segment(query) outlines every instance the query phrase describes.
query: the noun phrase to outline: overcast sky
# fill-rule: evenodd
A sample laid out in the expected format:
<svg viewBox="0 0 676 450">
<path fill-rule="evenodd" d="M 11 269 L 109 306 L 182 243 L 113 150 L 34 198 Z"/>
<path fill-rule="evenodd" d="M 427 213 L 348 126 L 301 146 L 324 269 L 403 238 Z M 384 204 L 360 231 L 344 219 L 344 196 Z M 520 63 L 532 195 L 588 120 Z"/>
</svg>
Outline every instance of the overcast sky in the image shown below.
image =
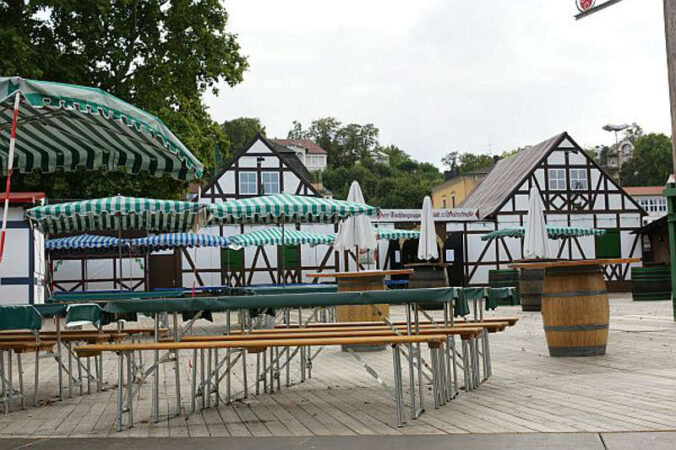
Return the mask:
<svg viewBox="0 0 676 450">
<path fill-rule="evenodd" d="M 231 89 L 224 85 L 218 97 L 206 97 L 212 116 L 220 122 L 242 116 L 260 117 L 270 136 L 285 137 L 294 119 L 306 126 L 317 117 L 334 116 L 344 123 L 374 123 L 381 131 L 381 143 L 398 145 L 419 160 L 438 164 L 442 156 L 450 151 L 495 153 L 539 142 L 565 129 L 584 147 L 613 142 L 612 136 L 600 129 L 606 123 L 638 122 L 647 131 L 669 132 L 669 112 L 662 0 L 628 0 L 576 23 L 575 0 L 500 0 L 478 1 L 454 0 L 226 0 L 230 31 L 238 34 L 243 52 L 249 56 L 250 67 L 243 83 Z"/>
</svg>

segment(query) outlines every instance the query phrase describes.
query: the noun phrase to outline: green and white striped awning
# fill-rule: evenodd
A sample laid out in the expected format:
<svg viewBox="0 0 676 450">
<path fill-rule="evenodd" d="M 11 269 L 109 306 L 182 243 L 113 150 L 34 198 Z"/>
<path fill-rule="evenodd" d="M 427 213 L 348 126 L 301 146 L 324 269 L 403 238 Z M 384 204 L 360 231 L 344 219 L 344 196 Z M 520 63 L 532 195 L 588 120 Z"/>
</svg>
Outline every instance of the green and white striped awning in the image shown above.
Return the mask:
<svg viewBox="0 0 676 450">
<path fill-rule="evenodd" d="M 253 231 L 242 234 L 229 237 L 230 246 L 234 248 L 254 246 L 267 245 L 282 245 L 282 232 L 281 228 L 265 228 L 267 229 Z M 335 236 L 331 234 L 318 234 L 284 228 L 284 245 L 296 245 L 300 244 L 309 245 L 329 245 L 333 243 Z"/>
<path fill-rule="evenodd" d="M 43 231 L 50 233 L 85 232 L 100 230 L 121 230 L 136 229 L 154 232 L 185 232 L 197 229 L 204 221 L 205 207 L 196 202 L 162 200 L 118 196 L 114 197 L 63 203 L 36 207 L 26 210 L 26 217 Z"/>
<path fill-rule="evenodd" d="M 119 99 L 99 89 L 74 85 L 25 79 L 18 77 L 0 77 L 0 176 L 7 175 L 9 138 L 13 112 L 15 93 L 19 92 L 21 97 L 17 129 L 14 167 L 17 171 L 50 173 L 58 170 L 73 171 L 79 168 L 90 170 L 104 168 L 112 171 L 122 167 L 130 174 L 145 173 L 158 177 L 168 175 L 179 180 L 190 180 L 202 177 L 203 165 L 170 130 L 160 119 Z"/>
<path fill-rule="evenodd" d="M 358 215 L 364 215 L 373 216 L 379 214 L 379 208 L 363 204 L 325 198 L 284 194 L 270 195 L 229 201 L 221 203 L 210 204 L 210 224 L 253 224 L 276 223 L 336 223 L 347 217 Z"/>
<path fill-rule="evenodd" d="M 378 240 L 388 240 L 411 239 L 418 239 L 420 235 L 419 231 L 412 230 L 392 229 L 377 229 L 376 235 Z"/>
<path fill-rule="evenodd" d="M 601 229 L 574 227 L 547 226 L 548 237 L 551 239 L 561 239 L 570 237 L 587 236 L 602 236 L 606 234 L 606 230 Z M 494 231 L 481 237 L 481 240 L 487 240 L 504 237 L 521 238 L 525 235 L 525 231 L 524 227 L 512 227 Z"/>
</svg>

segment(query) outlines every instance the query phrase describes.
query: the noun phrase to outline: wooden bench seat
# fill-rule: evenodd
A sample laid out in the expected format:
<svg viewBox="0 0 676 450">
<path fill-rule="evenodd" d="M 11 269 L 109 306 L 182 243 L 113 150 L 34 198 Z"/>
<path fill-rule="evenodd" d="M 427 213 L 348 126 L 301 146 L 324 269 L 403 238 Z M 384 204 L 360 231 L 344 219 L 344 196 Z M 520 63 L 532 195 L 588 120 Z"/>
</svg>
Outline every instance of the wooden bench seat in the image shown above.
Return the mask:
<svg viewBox="0 0 676 450">
<path fill-rule="evenodd" d="M 0 341 L 0 350 L 12 350 L 17 353 L 26 353 L 38 351 L 51 351 L 56 343 L 55 341 L 15 340 L 9 341 Z"/>
<path fill-rule="evenodd" d="M 382 323 L 374 323 L 374 325 L 368 326 L 355 325 L 349 326 L 350 322 L 346 322 L 347 326 L 323 327 L 314 327 L 300 328 L 296 326 L 292 327 L 278 327 L 271 329 L 257 329 L 251 330 L 249 334 L 266 334 L 273 335 L 292 331 L 304 333 L 321 332 L 330 332 L 349 331 L 357 329 L 364 330 L 381 330 L 391 330 L 391 327 Z M 484 329 L 490 333 L 504 331 L 508 326 L 507 322 L 480 322 L 476 323 L 457 323 L 447 329 L 455 329 L 460 330 L 466 328 L 475 328 Z M 432 323 L 420 323 L 419 330 L 428 330 L 443 329 L 435 327 Z M 408 328 L 404 325 L 395 325 L 397 329 L 406 332 Z M 240 335 L 243 333 L 239 330 L 235 330 L 230 333 L 233 335 Z"/>
<path fill-rule="evenodd" d="M 308 323 L 307 328 L 326 328 L 348 326 L 379 326 L 384 324 L 380 321 L 359 321 L 357 322 L 352 322 Z M 484 323 L 507 322 L 510 327 L 515 325 L 520 320 L 516 317 L 493 317 L 489 318 L 484 318 L 482 322 L 478 322 L 455 320 L 453 325 Z M 406 321 L 393 321 L 393 325 L 406 325 Z M 420 320 L 419 324 L 431 324 L 431 322 L 427 320 Z M 280 324 L 275 326 L 275 328 L 282 328 L 286 325 Z M 443 324 L 443 319 L 438 319 L 437 324 Z"/>
<path fill-rule="evenodd" d="M 333 330 L 319 331 L 307 329 L 293 329 L 286 333 L 274 333 L 274 339 L 309 339 L 331 337 L 339 338 L 348 337 L 393 336 L 395 335 L 392 329 L 374 329 L 371 328 L 358 330 L 354 329 L 337 331 Z M 190 336 L 184 336 L 181 342 L 202 342 L 221 341 L 244 340 L 259 340 L 270 339 L 272 335 L 261 333 L 253 334 L 210 335 Z M 451 335 L 457 335 L 464 339 L 468 339 L 472 337 L 477 337 L 482 333 L 482 328 L 474 327 L 475 328 L 464 327 L 462 328 L 446 328 L 424 329 L 419 330 L 421 335 L 430 335 L 439 334 L 448 336 Z"/>
<path fill-rule="evenodd" d="M 94 329 L 92 330 L 64 330 L 60 332 L 61 337 L 73 335 L 92 334 L 106 333 L 107 334 L 121 334 L 126 335 L 139 334 L 151 336 L 154 335 L 154 330 L 146 328 L 130 328 L 119 330 L 113 328 L 111 329 L 103 329 L 100 331 Z M 2 331 L 0 334 L 0 340 L 7 336 L 34 336 L 34 333 L 29 331 Z M 44 330 L 40 332 L 40 336 L 44 338 L 52 337 L 56 337 L 58 333 L 54 330 Z M 168 333 L 168 328 L 159 328 L 159 336 L 166 336 Z"/>
<path fill-rule="evenodd" d="M 62 335 L 60 338 L 62 342 L 78 342 L 83 341 L 89 343 L 118 342 L 125 339 L 126 335 L 122 333 L 100 333 L 97 332 L 93 333 L 70 333 L 66 335 Z M 27 336 L 13 335 L 2 335 L 0 338 L 0 343 L 16 341 L 27 341 L 31 339 Z M 44 336 L 41 333 L 40 337 L 52 341 L 57 339 L 57 334 Z"/>
<path fill-rule="evenodd" d="M 391 336 L 351 337 L 321 337 L 277 339 L 273 338 L 250 341 L 245 339 L 233 340 L 198 341 L 194 342 L 187 341 L 175 342 L 143 343 L 97 344 L 73 347 L 78 356 L 81 351 L 98 351 L 127 352 L 143 350 L 178 350 L 201 349 L 253 348 L 313 346 L 352 345 L 394 345 L 412 343 L 428 343 L 431 348 L 437 348 L 445 341 L 446 336 L 442 334 L 431 334 L 433 335 Z"/>
</svg>

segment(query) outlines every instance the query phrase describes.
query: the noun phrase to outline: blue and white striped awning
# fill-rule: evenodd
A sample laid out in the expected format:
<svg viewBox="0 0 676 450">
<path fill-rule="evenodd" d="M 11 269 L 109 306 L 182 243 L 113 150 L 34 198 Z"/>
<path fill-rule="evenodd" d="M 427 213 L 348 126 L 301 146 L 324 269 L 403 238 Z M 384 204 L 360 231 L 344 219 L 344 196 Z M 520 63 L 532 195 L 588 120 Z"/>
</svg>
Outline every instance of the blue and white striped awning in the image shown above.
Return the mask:
<svg viewBox="0 0 676 450">
<path fill-rule="evenodd" d="M 56 250 L 89 249 L 96 249 L 100 250 L 117 248 L 120 244 L 120 239 L 109 236 L 101 236 L 85 234 L 62 238 L 50 239 L 45 243 L 46 249 L 51 251 Z M 124 245 L 124 240 L 121 241 Z"/>
<path fill-rule="evenodd" d="M 190 248 L 195 247 L 227 247 L 230 241 L 225 237 L 208 234 L 184 233 L 169 233 L 134 239 L 130 240 L 130 244 L 134 247 L 156 249 L 164 249 L 180 247 Z"/>
</svg>

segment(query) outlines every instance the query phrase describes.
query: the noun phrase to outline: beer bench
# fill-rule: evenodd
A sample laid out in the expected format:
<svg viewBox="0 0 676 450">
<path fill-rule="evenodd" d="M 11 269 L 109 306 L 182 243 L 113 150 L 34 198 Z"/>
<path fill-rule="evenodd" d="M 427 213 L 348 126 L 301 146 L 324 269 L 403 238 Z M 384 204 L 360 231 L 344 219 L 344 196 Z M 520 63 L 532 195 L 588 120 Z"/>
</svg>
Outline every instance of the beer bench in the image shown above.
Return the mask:
<svg viewBox="0 0 676 450">
<path fill-rule="evenodd" d="M 445 371 L 444 353 L 442 349 L 448 337 L 444 334 L 425 335 L 349 337 L 336 337 L 328 336 L 278 339 L 274 338 L 249 340 L 244 339 L 234 340 L 195 341 L 134 344 L 95 344 L 75 347 L 74 351 L 79 355 L 86 356 L 96 352 L 116 352 L 118 356 L 118 388 L 116 425 L 119 432 L 123 429 L 126 414 L 126 426 L 133 427 L 133 400 L 134 396 L 131 354 L 136 351 L 152 351 L 167 350 L 176 352 L 180 350 L 239 349 L 243 352 L 264 352 L 269 348 L 280 348 L 314 346 L 361 345 L 391 345 L 393 352 L 394 380 L 394 391 L 396 410 L 397 426 L 403 426 L 403 393 L 400 355 L 398 348 L 401 344 L 427 343 L 432 356 L 433 372 L 435 376 L 433 387 L 435 402 L 440 396 L 440 383 Z M 217 362 L 216 369 L 209 374 L 209 381 L 213 378 L 218 381 L 219 370 L 223 363 Z M 124 367 L 125 357 L 127 361 L 126 370 L 126 390 L 125 387 L 125 371 Z M 411 389 L 411 393 L 415 396 L 415 389 Z M 192 377 L 196 377 L 195 368 Z M 413 410 L 416 404 L 411 404 Z M 209 396 L 213 393 L 209 389 Z"/>
<path fill-rule="evenodd" d="M 394 330 L 387 327 L 372 327 L 360 329 L 354 328 L 329 330 L 325 329 L 296 328 L 268 330 L 255 330 L 250 334 L 243 334 L 236 332 L 230 335 L 190 336 L 183 337 L 182 342 L 203 342 L 243 340 L 283 339 L 337 337 L 360 337 L 400 335 L 407 332 L 404 328 Z M 444 334 L 447 338 L 445 350 L 447 367 L 446 368 L 448 391 L 443 391 L 446 395 L 440 400 L 442 404 L 454 397 L 458 390 L 457 363 L 452 340 L 454 336 L 459 336 L 463 342 L 470 342 L 481 336 L 483 329 L 480 327 L 456 327 L 452 328 L 427 328 L 418 330 L 420 335 Z M 293 355 L 287 355 L 286 361 L 280 366 L 274 367 L 273 362 L 279 363 L 280 357 L 270 354 L 271 363 L 269 367 L 264 361 L 263 374 L 261 378 L 257 360 L 256 381 L 256 391 L 259 392 L 259 381 L 263 381 L 264 392 L 267 392 L 267 372 L 270 371 L 270 389 L 274 389 L 274 370 L 278 374 L 283 369 L 288 366 Z M 462 354 L 464 382 L 466 390 L 471 389 L 473 385 L 469 370 L 473 365 L 475 358 L 472 345 L 463 345 Z M 280 381 L 279 375 L 277 381 L 279 389 Z M 196 354 L 193 360 L 197 360 Z"/>
</svg>

